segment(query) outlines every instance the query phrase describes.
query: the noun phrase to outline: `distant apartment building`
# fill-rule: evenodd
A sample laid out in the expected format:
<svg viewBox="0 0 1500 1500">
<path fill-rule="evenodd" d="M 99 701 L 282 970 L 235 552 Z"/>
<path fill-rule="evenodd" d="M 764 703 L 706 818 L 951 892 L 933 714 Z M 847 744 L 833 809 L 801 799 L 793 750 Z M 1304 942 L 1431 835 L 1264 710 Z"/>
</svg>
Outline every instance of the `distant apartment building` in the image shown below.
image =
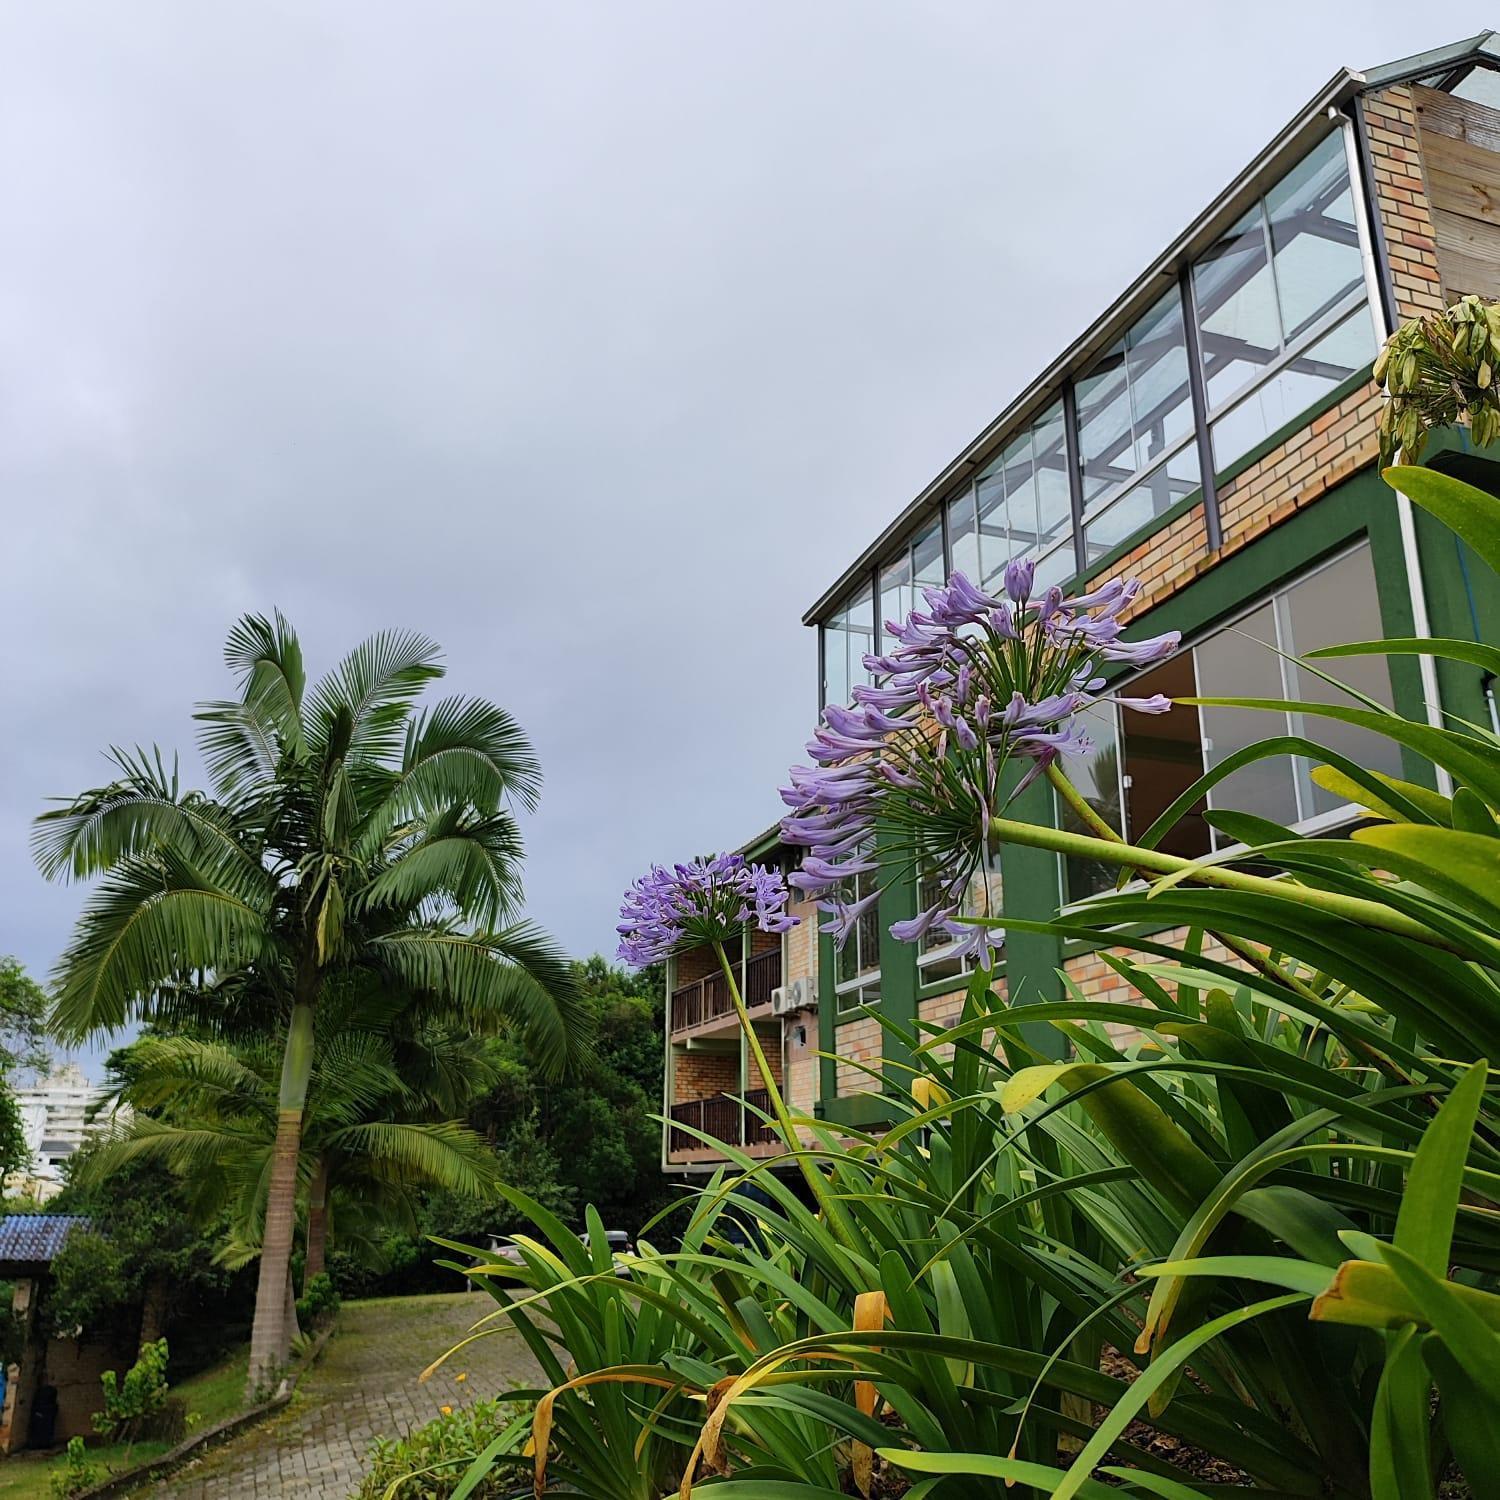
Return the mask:
<svg viewBox="0 0 1500 1500">
<path fill-rule="evenodd" d="M 1500 34 L 1490 33 L 1362 73 L 1341 69 L 1102 315 L 865 544 L 803 618 L 817 633 L 816 667 L 822 702 L 847 703 L 885 629 L 956 569 L 993 592 L 1009 560 L 1030 558 L 1039 584 L 1077 593 L 1123 575 L 1143 581 L 1132 619 L 1141 636 L 1177 628 L 1184 645 L 1171 659 L 1119 684 L 1131 694 L 1325 700 L 1337 692 L 1293 660 L 1320 645 L 1385 636 L 1430 635 L 1493 640 L 1500 631 L 1500 581 L 1447 532 L 1384 485 L 1378 471 L 1379 394 L 1369 374 L 1378 346 L 1399 321 L 1438 310 L 1465 293 L 1500 298 Z M 905 1088 L 903 1032 L 956 1015 L 967 981 L 949 940 L 896 944 L 886 929 L 918 908 L 915 882 L 891 888 L 841 951 L 817 931 L 816 912 L 784 940 L 747 942 L 743 972 L 794 1106 L 848 1126 L 877 1126 L 891 1114 L 883 1096 Z M 1256 738 L 1305 730 L 1298 717 L 1180 705 L 1164 716 L 1098 714 L 1092 755 L 1069 773 L 1106 816 L 1138 835 L 1204 772 Z M 765 1151 L 725 1098 L 754 1084 L 709 970 L 690 955 L 670 966 L 667 1167 L 711 1166 L 717 1158 L 678 1127 L 683 1120 Z M 1204 815 L 1231 806 L 1307 832 L 1348 826 L 1357 812 L 1312 782 L 1307 762 L 1289 757 L 1237 770 L 1166 841 L 1169 851 L 1194 858 L 1226 843 Z M 1342 659 L 1337 674 L 1365 694 L 1414 718 L 1493 721 L 1494 687 L 1476 670 L 1429 657 Z M 1125 994 L 1105 950 L 1018 931 L 1008 936 L 996 990 L 1034 1002 L 1062 997 L 1064 974 L 1087 995 Z M 1099 889 L 1107 872 L 1011 845 L 987 879 L 1010 916 L 1044 918 Z M 1382 772 L 1421 777 L 1389 742 L 1322 720 L 1311 737 Z M 1039 781 L 1023 797 L 1017 816 L 1058 820 L 1052 789 Z M 791 863 L 772 831 L 745 852 Z M 1170 170 L 1170 142 L 1155 153 L 1159 170 Z"/>
<path fill-rule="evenodd" d="M 46 1198 L 62 1188 L 62 1166 L 96 1127 L 88 1119 L 88 1110 L 103 1096 L 101 1086 L 90 1082 L 76 1063 L 63 1063 L 31 1086 L 17 1089 L 15 1095 L 28 1150 L 31 1154 L 31 1185 L 36 1196 Z"/>
</svg>

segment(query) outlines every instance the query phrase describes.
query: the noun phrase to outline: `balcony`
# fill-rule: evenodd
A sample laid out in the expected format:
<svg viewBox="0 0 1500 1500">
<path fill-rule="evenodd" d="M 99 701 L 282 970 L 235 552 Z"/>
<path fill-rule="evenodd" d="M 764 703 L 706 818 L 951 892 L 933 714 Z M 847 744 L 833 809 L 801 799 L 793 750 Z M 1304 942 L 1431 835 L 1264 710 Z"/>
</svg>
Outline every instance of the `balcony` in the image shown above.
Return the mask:
<svg viewBox="0 0 1500 1500">
<path fill-rule="evenodd" d="M 773 1126 L 760 1119 L 751 1108 L 770 1112 L 769 1092 L 763 1089 L 746 1089 L 742 1095 L 748 1108 L 742 1107 L 738 1099 L 723 1094 L 709 1098 L 685 1101 L 671 1106 L 668 1157 L 697 1161 L 718 1159 L 722 1154 L 683 1127 L 704 1131 L 725 1144 L 743 1148 L 757 1155 L 770 1154 L 780 1143 Z"/>
<path fill-rule="evenodd" d="M 678 988 L 671 995 L 671 1028 L 673 1033 L 697 1029 L 715 1021 L 734 1016 L 728 978 L 720 970 Z M 746 1008 L 753 1013 L 759 1008 L 769 1006 L 772 991 L 782 984 L 782 955 L 779 947 L 750 957 L 744 965 L 741 983 Z"/>
</svg>

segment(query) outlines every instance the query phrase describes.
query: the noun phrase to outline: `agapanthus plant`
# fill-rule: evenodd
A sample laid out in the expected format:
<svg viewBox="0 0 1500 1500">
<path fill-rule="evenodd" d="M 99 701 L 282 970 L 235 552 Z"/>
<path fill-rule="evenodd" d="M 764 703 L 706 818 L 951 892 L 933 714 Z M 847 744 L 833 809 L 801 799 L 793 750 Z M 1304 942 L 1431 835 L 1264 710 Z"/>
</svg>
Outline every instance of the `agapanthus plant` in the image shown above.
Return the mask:
<svg viewBox="0 0 1500 1500">
<path fill-rule="evenodd" d="M 619 957 L 638 967 L 705 945 L 713 949 L 726 979 L 735 1012 L 787 1151 L 795 1154 L 808 1185 L 837 1231 L 844 1220 L 828 1192 L 827 1183 L 800 1148 L 797 1130 L 758 1035 L 748 1015 L 726 944 L 739 941 L 743 928 L 751 922 L 761 931 L 780 935 L 796 925 L 799 919 L 787 912 L 788 889 L 781 872 L 747 862 L 738 854 L 724 854 L 670 867 L 654 866 L 627 890 L 621 908 Z"/>
<path fill-rule="evenodd" d="M 761 865 L 748 864 L 739 854 L 722 854 L 667 868 L 658 865 L 635 881 L 625 896 L 621 910 L 619 958 L 639 968 L 660 961 L 686 948 L 736 939 L 746 924 L 752 922 L 762 931 L 780 935 L 799 921 L 786 911 L 787 887 L 780 873 Z"/>
<path fill-rule="evenodd" d="M 1108 664 L 1147 665 L 1168 656 L 1180 643 L 1177 631 L 1126 643 L 1122 616 L 1139 592 L 1139 582 L 1117 580 L 1071 600 L 1056 586 L 1033 598 L 1033 564 L 1015 561 L 1005 571 L 1003 597 L 992 597 L 955 572 L 944 587 L 923 590 L 927 607 L 885 627 L 895 644 L 887 653 L 863 658 L 878 681 L 855 687 L 853 708 L 829 704 L 807 751 L 815 765 L 793 768 L 781 798 L 793 811 L 780 824 L 784 840 L 808 851 L 791 883 L 816 897 L 830 919 L 822 928 L 842 944 L 891 879 L 913 872 L 929 903 L 913 919 L 892 924 L 892 936 L 909 942 L 941 930 L 986 968 L 994 962 L 996 929 L 963 920 L 965 897 L 989 854 L 991 822 L 1034 778 L 1068 755 L 1091 749 L 1081 715 L 1104 702 L 1151 714 L 1169 710 L 1168 698 L 1110 695 L 1102 669 Z M 1015 759 L 1027 763 L 1020 775 L 1007 770 Z M 849 894 L 864 875 L 858 899 Z"/>
</svg>

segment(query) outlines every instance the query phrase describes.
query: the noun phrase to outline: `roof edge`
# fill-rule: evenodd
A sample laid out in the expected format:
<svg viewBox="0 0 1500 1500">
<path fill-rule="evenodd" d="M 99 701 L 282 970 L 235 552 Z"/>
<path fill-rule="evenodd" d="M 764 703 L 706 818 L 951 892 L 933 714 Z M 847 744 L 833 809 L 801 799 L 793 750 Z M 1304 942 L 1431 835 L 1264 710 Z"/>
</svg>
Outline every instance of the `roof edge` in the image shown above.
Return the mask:
<svg viewBox="0 0 1500 1500">
<path fill-rule="evenodd" d="M 1272 170 L 1332 108 L 1340 108 L 1368 86 L 1366 75 L 1341 67 L 1251 161 L 1129 285 L 1115 300 L 948 463 L 838 576 L 802 615 L 804 626 L 819 623 L 859 574 L 873 566 L 894 539 L 973 468 L 995 443 L 1054 392 L 1069 371 L 1108 344 L 1146 302 L 1160 278 L 1176 274 L 1182 263 L 1217 237 Z"/>
</svg>

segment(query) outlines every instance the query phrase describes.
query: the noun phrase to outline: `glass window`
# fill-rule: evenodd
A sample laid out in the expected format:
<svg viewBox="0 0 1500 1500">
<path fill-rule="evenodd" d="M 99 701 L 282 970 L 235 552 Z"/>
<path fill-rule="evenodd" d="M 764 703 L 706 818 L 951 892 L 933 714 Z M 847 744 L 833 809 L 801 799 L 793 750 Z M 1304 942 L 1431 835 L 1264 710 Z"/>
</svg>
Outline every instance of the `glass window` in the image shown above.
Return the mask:
<svg viewBox="0 0 1500 1500">
<path fill-rule="evenodd" d="M 1334 131 L 1266 195 L 1273 252 L 1273 260 L 1284 342 L 1290 342 L 1363 285 L 1364 269 L 1356 225 L 1342 132 Z"/>
<path fill-rule="evenodd" d="M 844 945 L 835 955 L 835 972 L 838 1009 L 842 1011 L 879 1000 L 879 953 L 881 928 L 877 902 L 861 916 Z M 843 899 L 852 902 L 869 894 L 875 887 L 877 875 L 870 873 L 854 876 L 843 888 Z"/>
<path fill-rule="evenodd" d="M 989 591 L 999 590 L 1007 562 L 1025 556 L 1035 558 L 1071 537 L 1071 514 L 1064 427 L 1060 401 L 1049 407 L 1031 425 L 1011 440 L 976 479 L 979 581 Z M 950 510 L 950 543 L 954 549 L 954 568 L 960 568 L 958 535 L 951 531 L 952 514 Z M 1070 565 L 1065 576 L 1070 576 L 1075 569 Z"/>
<path fill-rule="evenodd" d="M 1094 562 L 1183 499 L 1201 487 L 1201 475 L 1197 444 L 1191 441 L 1147 473 L 1099 512 L 1084 528 L 1089 563 Z"/>
<path fill-rule="evenodd" d="M 1072 524 L 1071 501 L 1068 477 L 1065 428 L 1060 401 L 1047 410 L 1031 428 L 1037 523 L 1040 548 L 1052 546 L 1071 534 Z"/>
<path fill-rule="evenodd" d="M 823 626 L 824 680 L 824 702 L 846 705 L 850 702 L 854 684 L 869 681 L 869 674 L 863 663 L 863 657 L 874 651 L 874 635 L 873 600 L 870 586 L 866 583 L 845 607 L 833 615 Z"/>
<path fill-rule="evenodd" d="M 1281 350 L 1280 326 L 1263 205 L 1257 203 L 1193 268 L 1192 277 L 1208 404 L 1211 410 L 1263 374 Z"/>
<path fill-rule="evenodd" d="M 915 584 L 918 590 L 924 587 L 942 587 L 946 582 L 946 570 L 944 565 L 942 526 L 940 519 L 935 517 L 929 525 L 918 531 L 912 546 L 912 564 Z"/>
<path fill-rule="evenodd" d="M 1120 719 L 1127 838 L 1141 837 L 1162 813 L 1201 776 L 1203 768 L 1198 708 L 1177 702 L 1167 714 L 1155 715 L 1122 712 Z M 1198 691 L 1192 652 L 1183 652 L 1130 682 L 1129 694 L 1145 697 L 1159 692 L 1174 700 L 1195 696 Z M 1177 857 L 1196 858 L 1210 851 L 1209 835 L 1200 804 L 1161 840 L 1158 848 Z"/>
<path fill-rule="evenodd" d="M 1340 313 L 1364 302 L 1364 270 L 1342 132 L 1335 129 L 1291 170 L 1193 267 L 1192 280 L 1209 411 L 1214 415 L 1213 442 L 1216 466 L 1226 468 L 1370 361 L 1376 345 L 1368 309 L 1362 305 L 1330 332 L 1322 332 Z"/>
<path fill-rule="evenodd" d="M 979 553 L 975 494 L 972 486 L 952 498 L 948 504 L 948 524 L 952 571 L 961 572 L 972 582 L 979 581 Z"/>
<path fill-rule="evenodd" d="M 1085 508 L 1093 505 L 1192 432 L 1193 420 L 1181 297 L 1176 289 L 1163 297 L 1075 386 L 1079 417 L 1079 442 Z"/>
<path fill-rule="evenodd" d="M 887 622 L 902 623 L 913 608 L 913 593 L 911 583 L 911 555 L 908 551 L 881 569 L 880 580 L 881 593 L 879 616 L 883 638 Z"/>
<path fill-rule="evenodd" d="M 1274 699 L 1284 696 L 1274 607 L 1268 602 L 1234 625 L 1213 635 L 1195 648 L 1197 674 L 1203 695 L 1252 697 Z M 1211 803 L 1291 825 L 1299 820 L 1295 770 L 1288 757 L 1271 757 L 1240 768 L 1212 790 Z M 1201 709 L 1204 763 L 1210 770 L 1243 748 L 1286 729 L 1285 722 L 1259 710 L 1207 706 Z"/>
<path fill-rule="evenodd" d="M 933 930 L 919 941 L 918 958 L 921 984 L 928 984 L 941 979 L 960 976 L 971 972 L 974 966 L 972 959 L 955 953 L 961 938 L 942 930 Z M 960 915 L 974 917 L 996 916 L 1002 912 L 1003 881 L 998 858 L 988 857 L 983 869 L 976 869 L 970 878 L 964 899 L 960 905 Z M 919 909 L 925 909 L 939 899 L 939 889 L 935 878 L 924 877 L 919 890 Z"/>
<path fill-rule="evenodd" d="M 1349 697 L 1295 661 L 1313 649 L 1347 640 L 1379 638 L 1383 630 L 1369 545 L 1363 544 L 1274 595 L 1244 617 L 1129 683 L 1130 695 L 1241 697 L 1348 704 Z M 1127 835 L 1138 838 L 1199 775 L 1248 745 L 1282 734 L 1301 734 L 1385 775 L 1401 775 L 1400 748 L 1381 736 L 1319 717 L 1208 705 L 1198 709 L 1178 703 L 1166 716 L 1148 716 L 1125 711 L 1119 718 Z M 1307 760 L 1277 755 L 1242 766 L 1209 792 L 1208 805 L 1251 813 L 1291 827 L 1339 809 L 1343 803 L 1314 785 Z M 1387 708 L 1393 703 L 1386 659 L 1372 656 L 1329 660 L 1329 673 Z M 1160 844 L 1164 851 L 1191 859 L 1232 841 L 1209 831 L 1200 806 Z M 1091 763 L 1103 753 L 1098 748 L 1076 781 L 1090 801 L 1105 794 L 1106 776 Z M 1070 899 L 1078 899 L 1092 879 L 1087 868 L 1067 874 Z M 1103 747 L 1107 736 L 1095 724 L 1093 737 Z"/>
<path fill-rule="evenodd" d="M 1222 471 L 1372 361 L 1376 347 L 1373 326 L 1368 307 L 1361 307 L 1310 347 L 1290 359 L 1280 370 L 1214 421 L 1212 432 L 1215 463 Z"/>
<path fill-rule="evenodd" d="M 1094 746 L 1086 755 L 1072 757 L 1065 763 L 1068 777 L 1087 803 L 1116 831 L 1122 830 L 1123 795 L 1119 741 L 1115 710 L 1105 705 L 1092 707 L 1081 716 Z M 1064 859 L 1065 899 L 1076 901 L 1114 886 L 1119 868 L 1101 861 L 1070 857 Z M 1095 832 L 1071 807 L 1058 800 L 1059 827 L 1071 832 L 1091 834 Z"/>
<path fill-rule="evenodd" d="M 1283 648 L 1289 656 L 1302 656 L 1314 649 L 1347 641 L 1379 639 L 1384 633 L 1370 552 L 1367 545 L 1335 561 L 1292 587 L 1281 599 Z M 1394 777 L 1402 776 L 1401 750 L 1391 739 L 1331 719 L 1296 715 L 1301 732 L 1369 769 Z M 1318 665 L 1331 676 L 1386 707 L 1394 707 L 1387 659 L 1377 656 L 1333 658 Z M 1326 704 L 1349 704 L 1347 695 L 1295 662 L 1286 663 L 1291 699 Z M 1340 800 L 1312 783 L 1306 764 L 1299 764 L 1304 817 L 1328 812 L 1341 805 Z"/>
</svg>

